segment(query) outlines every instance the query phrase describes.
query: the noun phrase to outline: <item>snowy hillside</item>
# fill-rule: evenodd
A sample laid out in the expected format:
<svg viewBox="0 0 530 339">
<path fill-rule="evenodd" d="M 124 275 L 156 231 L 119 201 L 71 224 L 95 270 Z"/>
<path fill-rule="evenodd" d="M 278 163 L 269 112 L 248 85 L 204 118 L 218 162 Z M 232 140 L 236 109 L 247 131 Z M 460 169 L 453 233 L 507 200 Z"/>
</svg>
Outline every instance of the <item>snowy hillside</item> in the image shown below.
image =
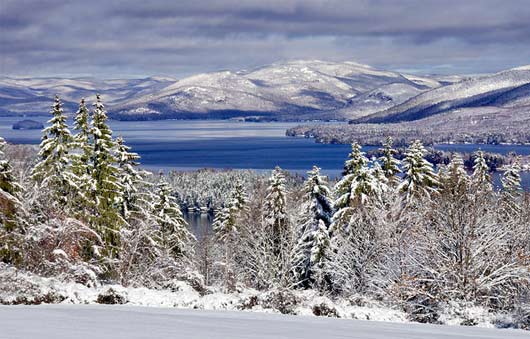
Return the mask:
<svg viewBox="0 0 530 339">
<path fill-rule="evenodd" d="M 218 311 L 188 310 L 117 306 L 59 305 L 61 306 L 32 306 L 0 307 L 0 324 L 3 338 L 17 339 L 28 338 L 57 339 L 78 337 L 83 338 L 117 339 L 152 338 L 236 339 L 251 338 L 261 339 L 270 338 L 310 339 L 315 338 L 338 338 L 377 339 L 390 338 L 399 339 L 422 338 L 442 339 L 471 338 L 491 339 L 512 338 L 528 338 L 528 334 L 524 331 L 412 324 L 408 324 L 287 316 L 281 315 Z"/>
<path fill-rule="evenodd" d="M 75 111 L 80 97 L 93 98 L 96 92 L 100 92 L 112 117 L 123 120 L 253 117 L 261 119 L 288 120 L 353 120 L 357 123 L 368 122 L 394 122 L 415 120 L 460 108 L 487 106 L 514 110 L 515 115 L 519 108 L 530 105 L 530 67 L 520 67 L 489 75 L 473 76 L 420 76 L 376 69 L 369 66 L 352 62 L 329 62 L 314 60 L 300 60 L 273 64 L 249 70 L 212 72 L 195 75 L 178 80 L 162 77 L 121 80 L 98 80 L 86 78 L 70 79 L 52 78 L 28 79 L 0 78 L 0 115 L 26 115 L 47 113 L 54 94 L 59 94 L 64 101 L 67 111 Z"/>
<path fill-rule="evenodd" d="M 401 104 L 371 115 L 357 119 L 353 122 L 359 123 L 366 122 L 370 123 L 408 121 L 415 120 L 459 108 L 492 106 L 497 107 L 517 107 L 530 104 L 530 67 L 520 67 L 491 75 L 469 78 L 454 84 L 437 88 L 418 95 Z"/>
<path fill-rule="evenodd" d="M 64 79 L 57 78 L 23 79 L 6 78 L 0 79 L 0 114 L 7 115 L 42 114 L 48 112 L 51 99 L 57 93 L 64 99 L 66 108 L 74 110 L 80 97 L 93 97 L 96 92 L 100 92 L 111 114 L 121 119 L 204 118 L 227 118 L 235 116 L 259 116 L 268 118 L 293 120 L 304 119 L 348 119 L 388 108 L 426 90 L 439 87 L 442 83 L 433 78 L 400 74 L 396 72 L 378 70 L 366 65 L 350 62 L 329 62 L 309 60 L 273 64 L 250 70 L 232 71 L 222 71 L 195 75 L 177 81 L 170 78 L 154 78 L 122 80 Z M 380 91 L 383 98 L 378 97 Z"/>
<path fill-rule="evenodd" d="M 351 110 L 339 110 L 343 108 L 352 106 L 352 99 L 383 86 L 391 85 L 403 87 L 399 94 L 398 103 L 428 89 L 440 86 L 438 81 L 420 77 L 406 77 L 400 73 L 377 70 L 369 66 L 350 62 L 338 63 L 318 61 L 294 61 L 285 63 L 278 63 L 248 71 L 231 72 L 227 71 L 196 75 L 178 81 L 155 94 L 138 98 L 129 103 L 115 107 L 115 112 L 122 118 L 129 118 L 143 114 L 149 114 L 155 117 L 167 116 L 172 117 L 208 116 L 224 117 L 252 115 L 267 116 L 283 119 L 342 119 L 351 118 Z M 369 112 L 380 110 L 388 107 L 387 101 L 370 101 L 371 108 Z"/>
<path fill-rule="evenodd" d="M 67 79 L 57 78 L 0 78 L 0 115 L 27 115 L 48 114 L 53 98 L 57 93 L 63 100 L 68 112 L 76 111 L 79 101 L 82 97 L 93 98 L 96 93 L 101 93 L 104 100 L 110 105 L 119 103 L 135 97 L 155 92 L 172 83 L 175 79 L 170 78 L 152 77 L 151 78 L 122 80 L 118 79 L 112 80 L 98 80 L 90 78 Z"/>
</svg>

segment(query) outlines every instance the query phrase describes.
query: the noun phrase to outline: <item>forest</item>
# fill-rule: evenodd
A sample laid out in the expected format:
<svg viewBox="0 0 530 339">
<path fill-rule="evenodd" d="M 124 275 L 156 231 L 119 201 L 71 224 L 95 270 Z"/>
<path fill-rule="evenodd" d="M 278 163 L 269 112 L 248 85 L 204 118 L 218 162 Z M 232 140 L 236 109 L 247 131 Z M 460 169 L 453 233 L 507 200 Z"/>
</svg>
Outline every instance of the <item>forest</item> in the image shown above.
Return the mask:
<svg viewBox="0 0 530 339">
<path fill-rule="evenodd" d="M 82 99 L 71 132 L 60 99 L 56 97 L 48 124 L 42 133 L 42 141 L 36 155 L 22 146 L 0 143 L 0 271 L 10 269 L 95 287 L 109 284 L 158 290 L 171 288 L 173 281 L 184 281 L 204 296 L 214 290 L 229 294 L 249 290 L 276 293 L 271 307 L 282 313 L 292 313 L 297 291 L 312 291 L 319 296 L 356 303 L 368 300 L 402 311 L 413 321 L 439 323 L 447 308 L 480 307 L 490 312 L 509 316 L 511 325 L 527 329 L 530 324 L 530 195 L 521 188 L 521 157 L 514 157 L 504 167 L 501 190 L 493 187 L 486 158 L 480 150 L 472 156 L 472 173 L 467 172 L 462 157 L 455 152 L 447 164 L 434 167 L 426 158 L 427 151 L 420 140 L 411 141 L 401 157 L 397 157 L 392 138 L 387 138 L 376 157 L 369 159 L 356 142 L 345 160 L 342 176 L 333 183 L 314 166 L 305 177 L 293 175 L 277 167 L 265 175 L 251 171 L 216 171 L 176 172 L 153 174 L 141 169 L 140 158 L 121 137 L 115 137 L 107 123 L 107 112 L 98 95 L 91 110 Z M 182 208 L 190 211 L 215 213 L 213 228 L 208 232 L 194 235 L 183 218 Z M 332 310 L 319 309 L 313 314 L 335 316 Z M 251 308 L 260 302 L 252 299 L 246 307 Z"/>
</svg>

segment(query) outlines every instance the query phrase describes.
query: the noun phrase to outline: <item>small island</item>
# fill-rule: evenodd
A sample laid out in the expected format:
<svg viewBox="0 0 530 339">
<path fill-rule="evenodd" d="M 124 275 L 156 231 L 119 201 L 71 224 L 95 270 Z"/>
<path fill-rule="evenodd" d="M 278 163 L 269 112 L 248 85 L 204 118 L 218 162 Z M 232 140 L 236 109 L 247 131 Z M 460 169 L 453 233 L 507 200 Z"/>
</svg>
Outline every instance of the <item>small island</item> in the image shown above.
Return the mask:
<svg viewBox="0 0 530 339">
<path fill-rule="evenodd" d="M 34 120 L 27 119 L 15 123 L 14 125 L 13 123 L 12 129 L 17 130 L 26 130 L 43 129 L 44 127 L 42 123 Z"/>
</svg>

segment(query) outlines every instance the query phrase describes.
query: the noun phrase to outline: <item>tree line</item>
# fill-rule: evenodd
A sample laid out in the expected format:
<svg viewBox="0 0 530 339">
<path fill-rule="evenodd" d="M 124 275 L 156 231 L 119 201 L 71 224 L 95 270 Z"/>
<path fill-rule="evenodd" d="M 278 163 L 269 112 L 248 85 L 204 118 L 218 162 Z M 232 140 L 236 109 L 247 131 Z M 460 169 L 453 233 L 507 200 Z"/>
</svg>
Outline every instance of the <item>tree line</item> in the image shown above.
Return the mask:
<svg viewBox="0 0 530 339">
<path fill-rule="evenodd" d="M 163 288 L 174 278 L 191 281 L 198 286 L 218 286 L 228 293 L 250 288 L 261 290 L 281 289 L 311 289 L 333 297 L 347 298 L 365 296 L 403 307 L 416 321 L 436 321 L 440 308 L 450 302 L 465 303 L 514 312 L 528 305 L 530 274 L 530 200 L 521 187 L 519 158 L 515 157 L 503 173 L 501 190 L 494 190 L 484 154 L 479 150 L 473 157 L 473 172 L 468 174 L 460 154 L 453 154 L 450 162 L 436 169 L 426 158 L 427 151 L 419 140 L 412 142 L 401 160 L 397 158 L 392 139 L 388 138 L 379 152 L 379 158 L 369 160 L 359 144 L 353 143 L 340 179 L 332 185 L 315 166 L 301 184 L 280 168 L 275 168 L 266 180 L 246 175 L 206 174 L 199 186 L 222 191 L 215 199 L 223 199 L 222 207 L 216 211 L 212 231 L 194 236 L 188 229 L 177 201 L 207 201 L 205 192 L 190 192 L 188 197 L 180 185 L 193 186 L 194 175 L 180 178 L 178 174 L 154 176 L 139 169 L 139 156 L 131 151 L 122 138 L 113 138 L 104 107 L 98 95 L 91 113 L 82 99 L 75 117 L 73 135 L 69 131 L 59 97 L 55 101 L 49 126 L 44 129 L 37 161 L 27 172 L 19 171 L 20 178 L 15 177 L 10 160 L 3 156 L 0 165 L 0 208 L 3 227 L 0 231 L 1 261 L 41 274 L 59 276 L 89 284 L 111 281 L 129 285 Z"/>
</svg>

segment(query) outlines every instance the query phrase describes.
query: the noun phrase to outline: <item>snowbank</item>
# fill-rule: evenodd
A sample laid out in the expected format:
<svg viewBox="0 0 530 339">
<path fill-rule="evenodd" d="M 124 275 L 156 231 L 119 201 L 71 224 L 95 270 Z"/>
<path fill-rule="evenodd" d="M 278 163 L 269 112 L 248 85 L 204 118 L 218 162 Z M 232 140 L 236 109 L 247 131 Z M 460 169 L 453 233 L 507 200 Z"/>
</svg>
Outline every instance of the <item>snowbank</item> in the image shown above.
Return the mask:
<svg viewBox="0 0 530 339">
<path fill-rule="evenodd" d="M 311 290 L 298 291 L 286 290 L 273 290 L 265 292 L 247 289 L 230 294 L 210 290 L 205 294 L 194 289 L 186 282 L 176 281 L 171 285 L 171 289 L 157 290 L 145 288 L 128 288 L 118 285 L 108 285 L 89 287 L 78 283 L 61 281 L 54 278 L 46 278 L 19 271 L 14 268 L 0 265 L 0 304 L 7 305 L 68 304 L 125 304 L 131 306 L 161 307 L 185 309 L 222 310 L 285 314 L 392 322 L 408 322 L 407 314 L 400 310 L 391 308 L 380 303 L 365 299 L 353 300 L 332 300 Z M 441 322 L 450 325 L 470 325 L 482 327 L 512 327 L 512 319 L 505 315 L 492 314 L 481 308 L 458 305 L 447 305 L 447 310 L 441 317 Z"/>
</svg>

